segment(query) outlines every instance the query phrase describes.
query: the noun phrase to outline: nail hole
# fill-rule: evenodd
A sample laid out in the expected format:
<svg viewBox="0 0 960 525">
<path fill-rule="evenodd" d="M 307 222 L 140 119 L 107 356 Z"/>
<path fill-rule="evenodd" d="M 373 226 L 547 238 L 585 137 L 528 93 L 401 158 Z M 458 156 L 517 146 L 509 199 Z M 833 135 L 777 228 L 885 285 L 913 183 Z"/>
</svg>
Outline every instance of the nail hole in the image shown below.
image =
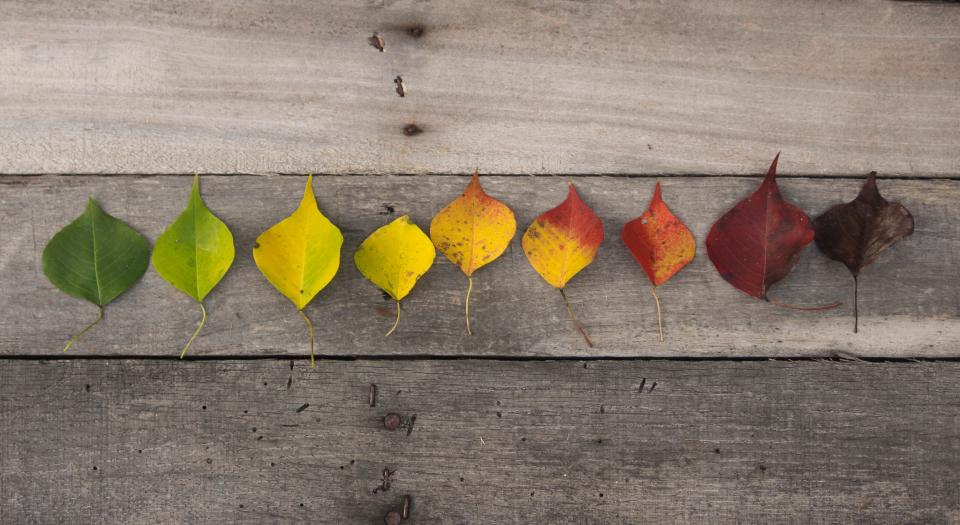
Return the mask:
<svg viewBox="0 0 960 525">
<path fill-rule="evenodd" d="M 418 125 L 414 124 L 407 124 L 403 129 L 403 134 L 407 136 L 415 136 L 421 134 L 423 131 Z"/>
</svg>

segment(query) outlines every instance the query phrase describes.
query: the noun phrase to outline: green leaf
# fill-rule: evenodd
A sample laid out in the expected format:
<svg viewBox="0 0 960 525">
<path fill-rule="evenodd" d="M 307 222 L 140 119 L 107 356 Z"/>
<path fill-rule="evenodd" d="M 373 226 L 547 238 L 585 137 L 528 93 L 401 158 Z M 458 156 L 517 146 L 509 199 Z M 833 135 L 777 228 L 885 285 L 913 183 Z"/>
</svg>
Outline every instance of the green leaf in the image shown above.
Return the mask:
<svg viewBox="0 0 960 525">
<path fill-rule="evenodd" d="M 64 352 L 84 333 L 98 323 L 102 316 L 102 309 L 141 278 L 147 269 L 150 256 L 150 245 L 148 240 L 124 222 L 104 212 L 92 198 L 88 200 L 85 211 L 76 219 L 53 236 L 43 251 L 41 259 L 43 271 L 52 284 L 69 295 L 86 300 L 100 307 L 100 315 L 97 320 L 77 334 L 67 343 Z"/>
<path fill-rule="evenodd" d="M 202 328 L 207 316 L 202 301 L 224 276 L 232 264 L 235 254 L 233 237 L 227 226 L 208 209 L 200 196 L 199 177 L 195 176 L 191 195 L 186 208 L 164 232 L 157 238 L 152 258 L 153 266 L 159 275 L 199 303 L 203 316 L 199 326 L 181 353 L 182 358 Z"/>
<path fill-rule="evenodd" d="M 311 368 L 314 367 L 314 342 L 312 322 L 303 311 L 310 302 L 332 279 L 338 270 L 343 237 L 339 229 L 328 220 L 319 210 L 312 187 L 312 175 L 308 179 L 299 207 L 295 212 L 261 234 L 256 240 L 253 251 L 254 260 L 258 268 L 273 286 L 293 303 L 307 324 L 311 346 Z"/>
</svg>

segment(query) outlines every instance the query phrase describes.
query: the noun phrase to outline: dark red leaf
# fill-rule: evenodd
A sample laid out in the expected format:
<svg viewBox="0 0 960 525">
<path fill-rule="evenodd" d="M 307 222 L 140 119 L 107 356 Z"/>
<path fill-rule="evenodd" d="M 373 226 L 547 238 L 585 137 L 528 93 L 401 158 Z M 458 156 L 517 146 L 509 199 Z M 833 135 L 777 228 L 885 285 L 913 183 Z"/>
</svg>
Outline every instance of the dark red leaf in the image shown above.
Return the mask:
<svg viewBox="0 0 960 525">
<path fill-rule="evenodd" d="M 855 200 L 834 206 L 815 219 L 816 242 L 819 249 L 830 258 L 844 263 L 853 275 L 855 282 L 854 312 L 855 316 L 855 333 L 858 329 L 857 292 L 857 277 L 862 270 L 876 260 L 880 253 L 901 239 L 913 233 L 914 221 L 909 211 L 898 202 L 889 202 L 880 195 L 876 183 L 876 172 L 871 172 Z"/>
<path fill-rule="evenodd" d="M 779 153 L 774 159 L 763 182 L 751 196 L 741 201 L 714 223 L 706 240 L 708 256 L 723 278 L 735 287 L 751 296 L 769 301 L 768 292 L 771 286 L 787 276 L 795 266 L 804 247 L 814 239 L 814 231 L 807 216 L 801 209 L 788 203 L 782 198 L 775 178 Z"/>
</svg>

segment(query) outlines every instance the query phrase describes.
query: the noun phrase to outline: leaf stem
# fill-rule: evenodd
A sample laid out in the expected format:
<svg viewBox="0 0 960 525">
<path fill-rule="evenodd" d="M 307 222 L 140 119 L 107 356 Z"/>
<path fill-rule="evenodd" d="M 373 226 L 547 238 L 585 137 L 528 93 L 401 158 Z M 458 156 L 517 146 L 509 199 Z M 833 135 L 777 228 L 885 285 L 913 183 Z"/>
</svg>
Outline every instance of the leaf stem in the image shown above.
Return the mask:
<svg viewBox="0 0 960 525">
<path fill-rule="evenodd" d="M 202 318 L 195 332 L 188 341 L 186 345 L 183 349 L 180 355 L 180 359 L 184 359 L 185 356 L 188 350 L 202 329 L 205 324 L 206 318 L 206 311 L 204 306 L 202 302 L 198 302 L 198 304 L 202 313 Z"/>
<path fill-rule="evenodd" d="M 656 286 L 654 286 L 650 289 L 655 300 L 657 314 L 659 334 L 659 341 L 662 343 L 664 340 L 662 321 L 660 300 L 656 293 Z"/>
<path fill-rule="evenodd" d="M 99 311 L 98 316 L 95 320 L 73 336 L 71 338 L 66 345 L 62 351 L 65 352 L 83 335 L 88 331 L 98 324 L 103 318 L 103 306 L 98 306 Z"/>
<path fill-rule="evenodd" d="M 581 324 L 575 316 L 573 312 L 563 288 L 559 288 L 560 292 L 562 296 L 568 313 L 570 318 L 577 328 L 582 336 L 586 343 L 589 348 L 593 348 L 592 342 L 587 333 Z"/>
<path fill-rule="evenodd" d="M 393 334 L 397 327 L 399 323 L 401 314 L 400 301 L 396 299 L 396 309 L 397 313 L 395 322 L 389 331 L 385 335 L 385 337 Z"/>
<path fill-rule="evenodd" d="M 468 286 L 466 294 L 465 303 L 465 311 L 466 327 L 468 335 L 472 335 L 470 320 L 469 310 L 470 302 L 470 297 L 473 285 L 472 280 L 472 276 L 468 276 Z"/>
<path fill-rule="evenodd" d="M 854 310 L 855 323 L 854 328 L 854 333 L 858 333 L 858 276 L 854 275 Z"/>
<path fill-rule="evenodd" d="M 298 312 L 305 322 L 308 330 L 310 342 L 310 359 L 311 357 L 310 367 L 311 369 L 315 368 L 314 345 L 315 345 L 314 330 L 312 320 L 307 316 L 303 310 L 298 310 Z"/>
<path fill-rule="evenodd" d="M 824 305 L 815 305 L 811 306 L 795 305 L 787 303 L 783 303 L 775 299 L 767 297 L 766 300 L 772 304 L 781 307 L 793 310 L 804 311 L 822 311 L 836 308 L 842 304 L 842 301 L 838 301 Z"/>
</svg>

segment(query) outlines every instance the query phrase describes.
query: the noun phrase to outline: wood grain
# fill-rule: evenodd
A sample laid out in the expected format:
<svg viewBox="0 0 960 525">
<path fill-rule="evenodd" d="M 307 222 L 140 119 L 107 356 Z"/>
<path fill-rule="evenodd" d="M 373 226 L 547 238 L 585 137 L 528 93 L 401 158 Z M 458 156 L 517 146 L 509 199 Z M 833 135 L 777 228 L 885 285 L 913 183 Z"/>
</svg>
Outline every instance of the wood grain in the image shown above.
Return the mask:
<svg viewBox="0 0 960 525">
<path fill-rule="evenodd" d="M 927 177 L 958 174 L 960 139 L 960 7 L 943 2 L 716 0 L 677 2 L 434 1 L 279 1 L 214 2 L 7 0 L 0 23 L 0 173 L 462 173 L 477 166 L 486 173 L 671 173 L 746 174 L 782 149 L 784 174 L 856 174 L 875 169 L 884 173 Z M 377 30 L 386 40 L 382 54 L 366 41 Z M 397 75 L 407 88 L 403 99 L 393 92 Z M 421 133 L 411 136 L 402 131 L 412 124 Z"/>
<path fill-rule="evenodd" d="M 0 370 L 0 518 L 5 523 L 376 523 L 408 493 L 414 500 L 411 523 L 681 523 L 958 523 L 960 443 L 959 364 L 796 362 L 638 362 L 366 361 L 326 363 L 314 371 L 286 362 L 113 361 L 7 361 Z M 382 419 L 389 412 L 416 417 L 412 432 L 384 430 Z M 377 493 L 385 466 L 394 472 L 390 490 Z M 368 384 L 379 385 L 377 407 L 368 407 Z"/>
<path fill-rule="evenodd" d="M 852 280 L 846 269 L 809 246 L 794 273 L 773 288 L 771 297 L 797 305 L 847 301 L 837 310 L 814 313 L 784 309 L 744 295 L 719 278 L 702 245 L 709 225 L 759 184 L 759 178 L 695 177 L 662 178 L 665 201 L 691 228 L 699 245 L 696 260 L 660 289 L 667 342 L 658 344 L 655 308 L 647 279 L 618 239 L 622 225 L 643 212 L 653 191 L 653 179 L 614 177 L 483 177 L 485 189 L 514 209 L 521 233 L 535 216 L 563 201 L 569 179 L 603 219 L 607 234 L 596 261 L 570 282 L 566 293 L 597 347 L 589 351 L 567 318 L 561 296 L 535 273 L 521 251 L 518 235 L 502 258 L 476 274 L 471 306 L 474 337 L 466 336 L 462 311 L 467 279 L 442 255 L 404 302 L 404 314 L 396 335 L 383 337 L 393 320 L 395 306 L 359 274 L 353 263 L 353 251 L 371 231 L 406 212 L 424 229 L 432 216 L 466 187 L 468 176 L 329 176 L 314 180 L 320 207 L 345 233 L 340 272 L 307 310 L 316 322 L 319 355 L 631 356 L 828 356 L 840 352 L 879 357 L 960 357 L 960 226 L 954 209 L 960 200 L 960 181 L 882 180 L 879 189 L 889 199 L 902 201 L 916 218 L 916 232 L 887 252 L 861 275 L 860 298 L 861 334 L 852 333 Z M 153 239 L 184 208 L 191 181 L 189 177 L 26 176 L 0 178 L 0 288 L 0 353 L 8 355 L 55 355 L 70 335 L 95 317 L 95 308 L 54 289 L 40 271 L 40 252 L 55 232 L 81 212 L 88 195 L 99 199 L 105 209 Z M 233 229 L 237 248 L 236 264 L 208 298 L 209 322 L 190 352 L 194 355 L 307 355 L 306 330 L 292 305 L 269 285 L 255 267 L 250 254 L 255 236 L 290 213 L 299 201 L 306 177 L 203 176 L 201 186 L 209 207 Z M 176 355 L 200 319 L 195 304 L 149 270 L 143 281 L 107 308 L 107 319 L 70 350 L 77 355 Z M 856 196 L 861 179 L 781 179 L 784 196 L 814 216 L 836 203 Z"/>
</svg>

